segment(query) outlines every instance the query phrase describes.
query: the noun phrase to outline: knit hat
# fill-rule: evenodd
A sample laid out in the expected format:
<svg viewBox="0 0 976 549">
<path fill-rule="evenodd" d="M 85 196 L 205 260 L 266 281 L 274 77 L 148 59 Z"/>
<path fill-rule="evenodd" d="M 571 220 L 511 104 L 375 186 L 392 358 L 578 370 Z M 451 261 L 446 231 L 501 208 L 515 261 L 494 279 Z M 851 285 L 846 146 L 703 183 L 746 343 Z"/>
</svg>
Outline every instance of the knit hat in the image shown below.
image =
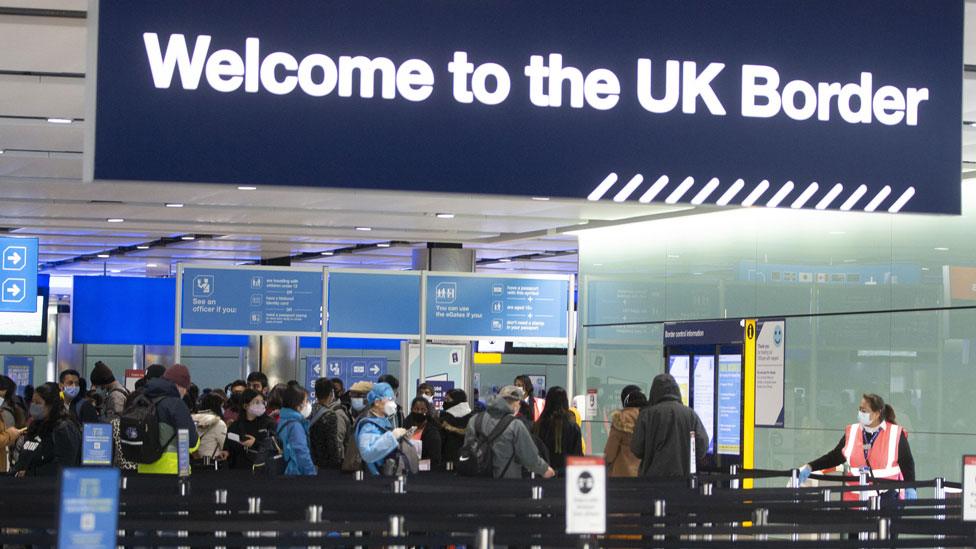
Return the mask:
<svg viewBox="0 0 976 549">
<path fill-rule="evenodd" d="M 520 401 L 524 398 L 525 394 L 522 388 L 513 385 L 509 385 L 504 387 L 499 391 L 498 396 L 506 400 L 514 402 Z"/>
<path fill-rule="evenodd" d="M 175 364 L 166 369 L 166 370 L 162 377 L 162 378 L 172 382 L 177 385 L 186 389 L 190 387 L 191 383 L 191 378 L 189 370 L 185 365 L 179 364 Z"/>
<path fill-rule="evenodd" d="M 371 406 L 376 400 L 385 399 L 394 399 L 395 395 L 392 387 L 386 383 L 376 383 L 367 395 L 367 401 Z"/>
<path fill-rule="evenodd" d="M 115 381 L 115 378 L 110 368 L 99 360 L 95 365 L 90 375 L 90 378 L 92 385 L 97 386 L 108 385 Z"/>
<path fill-rule="evenodd" d="M 150 379 L 162 377 L 166 370 L 165 366 L 158 364 L 151 364 L 146 370 L 144 377 Z"/>
<path fill-rule="evenodd" d="M 354 392 L 361 393 L 365 394 L 370 392 L 373 388 L 373 383 L 366 381 L 358 381 L 349 388 L 347 392 Z"/>
</svg>

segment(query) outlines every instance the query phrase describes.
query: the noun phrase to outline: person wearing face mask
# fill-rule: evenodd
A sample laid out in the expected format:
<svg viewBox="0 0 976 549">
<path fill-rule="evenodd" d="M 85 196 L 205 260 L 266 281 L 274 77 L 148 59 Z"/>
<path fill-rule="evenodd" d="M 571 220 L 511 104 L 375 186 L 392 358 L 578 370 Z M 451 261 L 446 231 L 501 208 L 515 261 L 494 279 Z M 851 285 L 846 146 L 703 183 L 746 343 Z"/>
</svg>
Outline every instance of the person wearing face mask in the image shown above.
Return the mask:
<svg viewBox="0 0 976 549">
<path fill-rule="evenodd" d="M 800 481 L 805 482 L 812 472 L 835 468 L 842 465 L 855 477 L 865 472 L 870 483 L 875 479 L 902 480 L 915 483 L 915 465 L 905 430 L 896 423 L 895 410 L 876 394 L 863 394 L 857 414 L 858 421 L 848 426 L 838 444 L 832 451 L 800 468 Z M 880 495 L 882 508 L 897 505 L 900 490 L 880 490 L 876 492 L 844 492 L 843 499 L 850 501 L 867 498 L 874 495 Z M 905 499 L 917 499 L 916 489 L 909 488 L 903 491 Z"/>
<path fill-rule="evenodd" d="M 206 458 L 216 458 L 224 445 L 227 433 L 227 427 L 223 420 L 223 400 L 218 393 L 210 393 L 203 397 L 198 411 L 191 416 L 198 430 L 200 438 L 200 444 L 198 450 L 192 457 L 201 459 Z"/>
<path fill-rule="evenodd" d="M 359 381 L 352 385 L 345 394 L 348 398 L 349 402 L 349 409 L 350 415 L 354 422 L 368 413 L 367 408 L 367 402 L 366 398 L 368 394 L 373 388 L 373 382 Z"/>
<path fill-rule="evenodd" d="M 12 406 L 8 408 L 5 397 L 8 390 L 7 379 L 10 383 L 10 386 L 14 386 L 14 382 L 5 376 L 0 376 L 0 473 L 6 473 L 12 460 L 12 453 L 19 438 L 26 430 L 26 428 L 18 428 Z"/>
<path fill-rule="evenodd" d="M 473 412 L 468 402 L 467 394 L 461 389 L 453 389 L 445 395 L 443 410 L 440 416 L 442 447 L 442 462 L 454 462 L 458 460 L 460 450 L 464 442 L 464 434 Z"/>
<path fill-rule="evenodd" d="M 369 414 L 358 421 L 355 430 L 357 445 L 363 464 L 368 472 L 375 476 L 382 474 L 385 461 L 397 452 L 400 441 L 408 431 L 401 427 L 394 427 L 390 418 L 394 417 L 397 412 L 394 389 L 388 384 L 381 382 L 375 384 L 367 396 Z"/>
<path fill-rule="evenodd" d="M 228 460 L 229 468 L 238 469 L 252 470 L 258 457 L 259 450 L 270 437 L 274 435 L 276 428 L 275 420 L 266 415 L 266 406 L 264 397 L 258 390 L 248 388 L 242 395 L 243 412 L 235 422 L 229 426 L 224 449 L 218 456 L 222 459 Z"/>
<path fill-rule="evenodd" d="M 79 424 L 68 414 L 61 396 L 60 385 L 49 381 L 36 389 L 30 404 L 30 414 L 32 421 L 24 436 L 24 440 L 19 457 L 13 468 L 16 476 L 57 476 L 62 468 L 77 466 L 81 460 L 81 433 Z"/>
<path fill-rule="evenodd" d="M 113 419 L 120 416 L 123 410 L 128 392 L 115 378 L 111 370 L 105 363 L 97 361 L 90 375 L 90 380 L 93 388 L 99 392 L 103 399 L 103 403 L 100 415 L 102 421 L 108 423 Z"/>
<path fill-rule="evenodd" d="M 146 386 L 145 396 L 150 399 L 157 400 L 156 411 L 159 424 L 160 446 L 165 449 L 160 459 L 152 463 L 139 463 L 138 472 L 144 474 L 165 474 L 174 475 L 178 474 L 177 436 L 179 429 L 188 429 L 190 453 L 197 451 L 200 443 L 196 428 L 190 412 L 183 399 L 191 386 L 190 372 L 186 366 L 181 364 L 175 364 L 166 369 L 162 377 L 149 380 Z"/>
<path fill-rule="evenodd" d="M 70 414 L 80 423 L 91 423 L 99 421 L 98 412 L 97 408 L 92 404 L 91 400 L 86 398 L 87 391 L 85 379 L 75 370 L 69 369 L 62 371 L 59 375 L 59 384 L 61 388 L 63 399 Z"/>
<path fill-rule="evenodd" d="M 342 463 L 340 469 L 343 473 L 352 473 L 362 470 L 362 462 L 355 433 L 355 427 L 361 419 L 369 416 L 366 397 L 373 388 L 373 383 L 365 381 L 360 381 L 353 384 L 343 396 L 349 404 L 346 409 L 351 419 L 352 428 L 345 440 Z"/>
<path fill-rule="evenodd" d="M 421 443 L 421 459 L 430 460 L 431 470 L 440 468 L 442 461 L 442 443 L 440 429 L 438 422 L 433 416 L 433 404 L 424 397 L 416 397 L 411 404 L 411 413 L 405 418 L 404 429 L 415 429 L 412 435 L 412 439 Z"/>
<path fill-rule="evenodd" d="M 539 421 L 546 404 L 545 399 L 535 397 L 534 387 L 530 377 L 527 375 L 519 375 L 514 380 L 513 385 L 522 389 L 525 395 L 522 405 L 520 405 L 520 410 L 519 415 L 530 423 Z"/>
<path fill-rule="evenodd" d="M 285 476 L 313 475 L 317 474 L 317 470 L 312 460 L 309 447 L 308 420 L 312 407 L 307 398 L 307 392 L 299 386 L 287 386 L 282 393 L 282 407 L 280 411 L 277 429 L 277 435 L 283 446 L 283 458 L 285 462 Z"/>
<path fill-rule="evenodd" d="M 510 385 L 504 387 L 488 401 L 487 410 L 472 417 L 468 424 L 465 434 L 465 444 L 470 445 L 476 437 L 488 437 L 501 422 L 506 424 L 491 446 L 492 455 L 493 479 L 520 479 L 530 472 L 548 479 L 556 475 L 555 471 L 540 454 L 537 446 L 525 422 L 513 417 L 517 415 L 525 394 L 520 387 Z"/>
</svg>

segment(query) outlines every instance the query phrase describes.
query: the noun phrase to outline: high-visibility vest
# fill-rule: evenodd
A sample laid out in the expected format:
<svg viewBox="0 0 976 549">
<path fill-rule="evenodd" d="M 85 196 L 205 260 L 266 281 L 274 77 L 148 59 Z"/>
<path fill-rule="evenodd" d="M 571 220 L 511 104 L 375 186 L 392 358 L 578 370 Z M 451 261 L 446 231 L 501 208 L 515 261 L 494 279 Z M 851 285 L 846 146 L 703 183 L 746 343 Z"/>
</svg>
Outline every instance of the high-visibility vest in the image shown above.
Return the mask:
<svg viewBox="0 0 976 549">
<path fill-rule="evenodd" d="M 546 402 L 545 399 L 535 397 L 531 400 L 534 404 L 534 422 L 538 422 L 545 407 Z"/>
<path fill-rule="evenodd" d="M 843 454 L 850 468 L 850 475 L 859 476 L 863 470 L 869 477 L 869 483 L 872 474 L 874 479 L 903 480 L 903 476 L 898 462 L 898 447 L 903 430 L 901 426 L 882 422 L 879 427 L 880 431 L 868 453 L 867 463 L 865 459 L 863 433 L 863 426 L 859 423 L 849 425 L 845 431 L 845 442 L 843 450 Z M 850 501 L 867 499 L 872 496 L 879 495 L 879 491 L 864 491 L 860 492 L 844 492 L 844 499 Z M 858 482 L 849 482 L 848 485 L 858 485 Z M 872 470 L 868 473 L 868 464 Z"/>
</svg>

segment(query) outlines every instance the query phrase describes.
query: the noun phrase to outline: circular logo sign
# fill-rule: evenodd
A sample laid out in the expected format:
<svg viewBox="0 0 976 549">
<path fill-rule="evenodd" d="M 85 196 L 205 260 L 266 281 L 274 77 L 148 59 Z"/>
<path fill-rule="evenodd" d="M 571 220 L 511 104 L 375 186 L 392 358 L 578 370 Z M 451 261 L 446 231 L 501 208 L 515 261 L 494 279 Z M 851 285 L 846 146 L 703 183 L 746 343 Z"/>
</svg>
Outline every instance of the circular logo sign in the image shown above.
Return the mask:
<svg viewBox="0 0 976 549">
<path fill-rule="evenodd" d="M 783 335 L 783 331 L 781 326 L 777 325 L 774 330 L 774 343 L 778 346 L 782 343 Z"/>
<path fill-rule="evenodd" d="M 595 480 L 593 476 L 588 472 L 584 472 L 579 475 L 577 481 L 577 485 L 581 493 L 588 494 L 594 488 Z"/>
</svg>

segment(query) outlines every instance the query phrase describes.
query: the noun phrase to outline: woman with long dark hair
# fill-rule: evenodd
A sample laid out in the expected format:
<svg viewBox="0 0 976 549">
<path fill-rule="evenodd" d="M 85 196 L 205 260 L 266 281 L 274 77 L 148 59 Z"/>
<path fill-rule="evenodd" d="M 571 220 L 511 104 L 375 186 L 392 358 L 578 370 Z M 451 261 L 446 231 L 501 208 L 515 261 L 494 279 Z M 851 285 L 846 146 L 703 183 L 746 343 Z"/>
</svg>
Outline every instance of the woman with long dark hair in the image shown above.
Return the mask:
<svg viewBox="0 0 976 549">
<path fill-rule="evenodd" d="M 513 385 L 522 389 L 526 396 L 521 405 L 519 415 L 527 419 L 531 422 L 538 422 L 546 405 L 546 400 L 535 396 L 535 389 L 529 375 L 519 375 L 514 380 Z"/>
<path fill-rule="evenodd" d="M 32 421 L 24 437 L 20 455 L 13 469 L 18 477 L 29 476 L 56 476 L 63 467 L 78 466 L 81 460 L 81 434 L 79 425 L 71 416 L 64 405 L 59 384 L 48 382 L 36 388 L 31 401 L 29 411 Z"/>
<path fill-rule="evenodd" d="M 568 393 L 562 387 L 553 387 L 548 391 L 545 406 L 533 428 L 534 433 L 544 442 L 549 451 L 549 465 L 561 475 L 565 472 L 566 456 L 583 456 L 581 432 L 569 407 Z"/>
</svg>

